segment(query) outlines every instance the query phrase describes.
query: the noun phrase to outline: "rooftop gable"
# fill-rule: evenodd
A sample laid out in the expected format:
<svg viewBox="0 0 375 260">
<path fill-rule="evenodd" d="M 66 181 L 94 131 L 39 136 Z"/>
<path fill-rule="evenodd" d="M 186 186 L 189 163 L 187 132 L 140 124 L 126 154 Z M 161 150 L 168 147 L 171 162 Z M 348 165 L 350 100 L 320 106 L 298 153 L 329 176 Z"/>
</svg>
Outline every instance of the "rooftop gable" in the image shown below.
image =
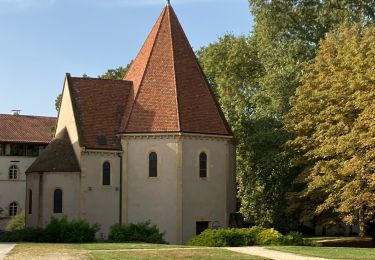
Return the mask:
<svg viewBox="0 0 375 260">
<path fill-rule="evenodd" d="M 121 122 L 128 100 L 129 94 L 132 88 L 132 82 L 121 80 L 113 80 L 86 78 L 71 77 L 68 73 L 67 77 L 78 133 L 80 146 L 89 149 L 112 150 L 122 150 L 120 141 L 117 135 L 119 131 Z"/>
</svg>

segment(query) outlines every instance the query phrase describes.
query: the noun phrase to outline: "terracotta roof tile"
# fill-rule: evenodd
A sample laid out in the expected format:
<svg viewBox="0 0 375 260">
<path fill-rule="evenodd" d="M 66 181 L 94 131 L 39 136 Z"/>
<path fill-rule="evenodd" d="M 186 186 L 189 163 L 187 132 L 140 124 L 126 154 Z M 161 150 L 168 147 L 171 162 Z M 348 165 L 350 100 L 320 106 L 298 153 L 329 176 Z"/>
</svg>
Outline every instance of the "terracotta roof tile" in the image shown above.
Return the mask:
<svg viewBox="0 0 375 260">
<path fill-rule="evenodd" d="M 0 142 L 34 143 L 47 144 L 52 140 L 52 129 L 56 123 L 56 118 L 52 117 L 31 116 L 21 115 L 16 115 L 0 114 Z"/>
<path fill-rule="evenodd" d="M 132 88 L 132 82 L 121 80 L 111 80 L 84 78 L 77 78 L 68 76 L 68 83 L 70 90 L 79 136 L 80 145 L 89 149 L 110 149 L 121 150 L 121 143 L 117 135 L 119 131 L 120 125 L 126 106 L 129 94 Z"/>
<path fill-rule="evenodd" d="M 73 149 L 69 135 L 65 127 L 52 141 L 40 155 L 26 171 L 26 173 L 45 172 L 81 172 L 78 161 Z"/>
<path fill-rule="evenodd" d="M 128 133 L 176 132 L 183 132 L 224 135 L 232 135 L 231 131 L 222 112 L 213 95 L 193 51 L 171 6 L 167 5 L 160 16 L 140 52 L 127 73 L 125 79 L 134 82 L 134 89 L 122 122 L 121 132 Z"/>
</svg>

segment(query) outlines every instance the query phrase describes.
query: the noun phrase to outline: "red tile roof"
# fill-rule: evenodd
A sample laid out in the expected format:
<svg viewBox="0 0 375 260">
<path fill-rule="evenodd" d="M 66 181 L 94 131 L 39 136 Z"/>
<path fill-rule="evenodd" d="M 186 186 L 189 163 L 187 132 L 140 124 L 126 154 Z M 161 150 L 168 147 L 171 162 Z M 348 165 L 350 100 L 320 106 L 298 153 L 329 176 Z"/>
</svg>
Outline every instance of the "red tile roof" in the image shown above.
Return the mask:
<svg viewBox="0 0 375 260">
<path fill-rule="evenodd" d="M 52 138 L 52 129 L 56 123 L 56 118 L 52 117 L 31 116 L 21 115 L 16 115 L 0 114 L 0 142 L 30 143 L 49 144 Z"/>
<path fill-rule="evenodd" d="M 65 127 L 52 141 L 47 147 L 26 171 L 26 173 L 45 172 L 81 172 L 81 170 L 76 156 L 67 130 Z"/>
<path fill-rule="evenodd" d="M 231 131 L 222 112 L 215 99 L 190 45 L 172 7 L 167 5 L 160 16 L 126 76 L 125 80 L 134 81 L 134 90 L 131 94 L 131 99 L 124 114 L 122 123 L 121 132 L 127 133 L 181 132 L 226 135 L 232 135 Z"/>
<path fill-rule="evenodd" d="M 88 149 L 121 150 L 121 144 L 119 139 L 116 135 L 118 134 L 121 122 L 132 86 L 132 82 L 121 80 L 109 80 L 86 78 L 79 78 L 67 76 L 69 89 L 71 94 L 74 112 L 78 131 L 80 146 Z"/>
</svg>

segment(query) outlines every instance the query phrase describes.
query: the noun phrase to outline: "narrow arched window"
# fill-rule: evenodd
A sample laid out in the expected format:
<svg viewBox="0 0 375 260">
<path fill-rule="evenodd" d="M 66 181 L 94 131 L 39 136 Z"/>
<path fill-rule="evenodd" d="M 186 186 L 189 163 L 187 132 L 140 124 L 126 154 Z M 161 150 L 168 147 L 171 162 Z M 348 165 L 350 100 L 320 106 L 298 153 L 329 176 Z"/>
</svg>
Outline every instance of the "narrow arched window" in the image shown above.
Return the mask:
<svg viewBox="0 0 375 260">
<path fill-rule="evenodd" d="M 103 163 L 102 172 L 102 184 L 103 186 L 107 186 L 111 184 L 111 167 L 109 162 L 105 162 Z"/>
<path fill-rule="evenodd" d="M 18 178 L 18 167 L 16 165 L 12 165 L 11 167 L 10 165 L 9 172 L 9 179 L 14 180 Z"/>
<path fill-rule="evenodd" d="M 149 177 L 157 177 L 157 154 L 155 152 L 151 152 L 149 155 Z"/>
<path fill-rule="evenodd" d="M 60 189 L 55 189 L 54 193 L 53 208 L 53 213 L 62 213 L 62 209 L 63 197 L 62 190 Z"/>
<path fill-rule="evenodd" d="M 207 176 L 207 154 L 205 152 L 201 152 L 203 153 L 200 153 L 199 158 L 199 176 L 202 178 L 206 178 Z"/>
<path fill-rule="evenodd" d="M 28 214 L 32 214 L 32 191 L 30 188 L 29 192 L 28 201 Z"/>
<path fill-rule="evenodd" d="M 9 216 L 12 217 L 13 217 L 17 215 L 18 211 L 18 204 L 15 202 L 13 202 L 9 204 L 9 210 L 8 208 Z"/>
</svg>

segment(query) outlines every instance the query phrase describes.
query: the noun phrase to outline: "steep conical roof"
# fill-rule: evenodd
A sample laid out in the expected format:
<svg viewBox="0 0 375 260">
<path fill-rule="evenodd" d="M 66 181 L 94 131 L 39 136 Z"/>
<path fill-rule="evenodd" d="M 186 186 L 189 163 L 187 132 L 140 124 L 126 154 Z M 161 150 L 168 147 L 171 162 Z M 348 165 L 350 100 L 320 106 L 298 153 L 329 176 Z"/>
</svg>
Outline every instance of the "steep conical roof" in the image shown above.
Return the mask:
<svg viewBox="0 0 375 260">
<path fill-rule="evenodd" d="M 79 164 L 71 143 L 68 132 L 65 127 L 51 142 L 34 162 L 26 171 L 26 173 L 47 172 L 81 172 Z"/>
<path fill-rule="evenodd" d="M 230 129 L 212 93 L 190 45 L 172 7 L 167 4 L 157 21 L 138 55 L 124 79 L 134 83 L 134 89 L 122 122 L 122 133 L 140 133 L 181 132 L 226 135 L 231 135 Z"/>
</svg>

